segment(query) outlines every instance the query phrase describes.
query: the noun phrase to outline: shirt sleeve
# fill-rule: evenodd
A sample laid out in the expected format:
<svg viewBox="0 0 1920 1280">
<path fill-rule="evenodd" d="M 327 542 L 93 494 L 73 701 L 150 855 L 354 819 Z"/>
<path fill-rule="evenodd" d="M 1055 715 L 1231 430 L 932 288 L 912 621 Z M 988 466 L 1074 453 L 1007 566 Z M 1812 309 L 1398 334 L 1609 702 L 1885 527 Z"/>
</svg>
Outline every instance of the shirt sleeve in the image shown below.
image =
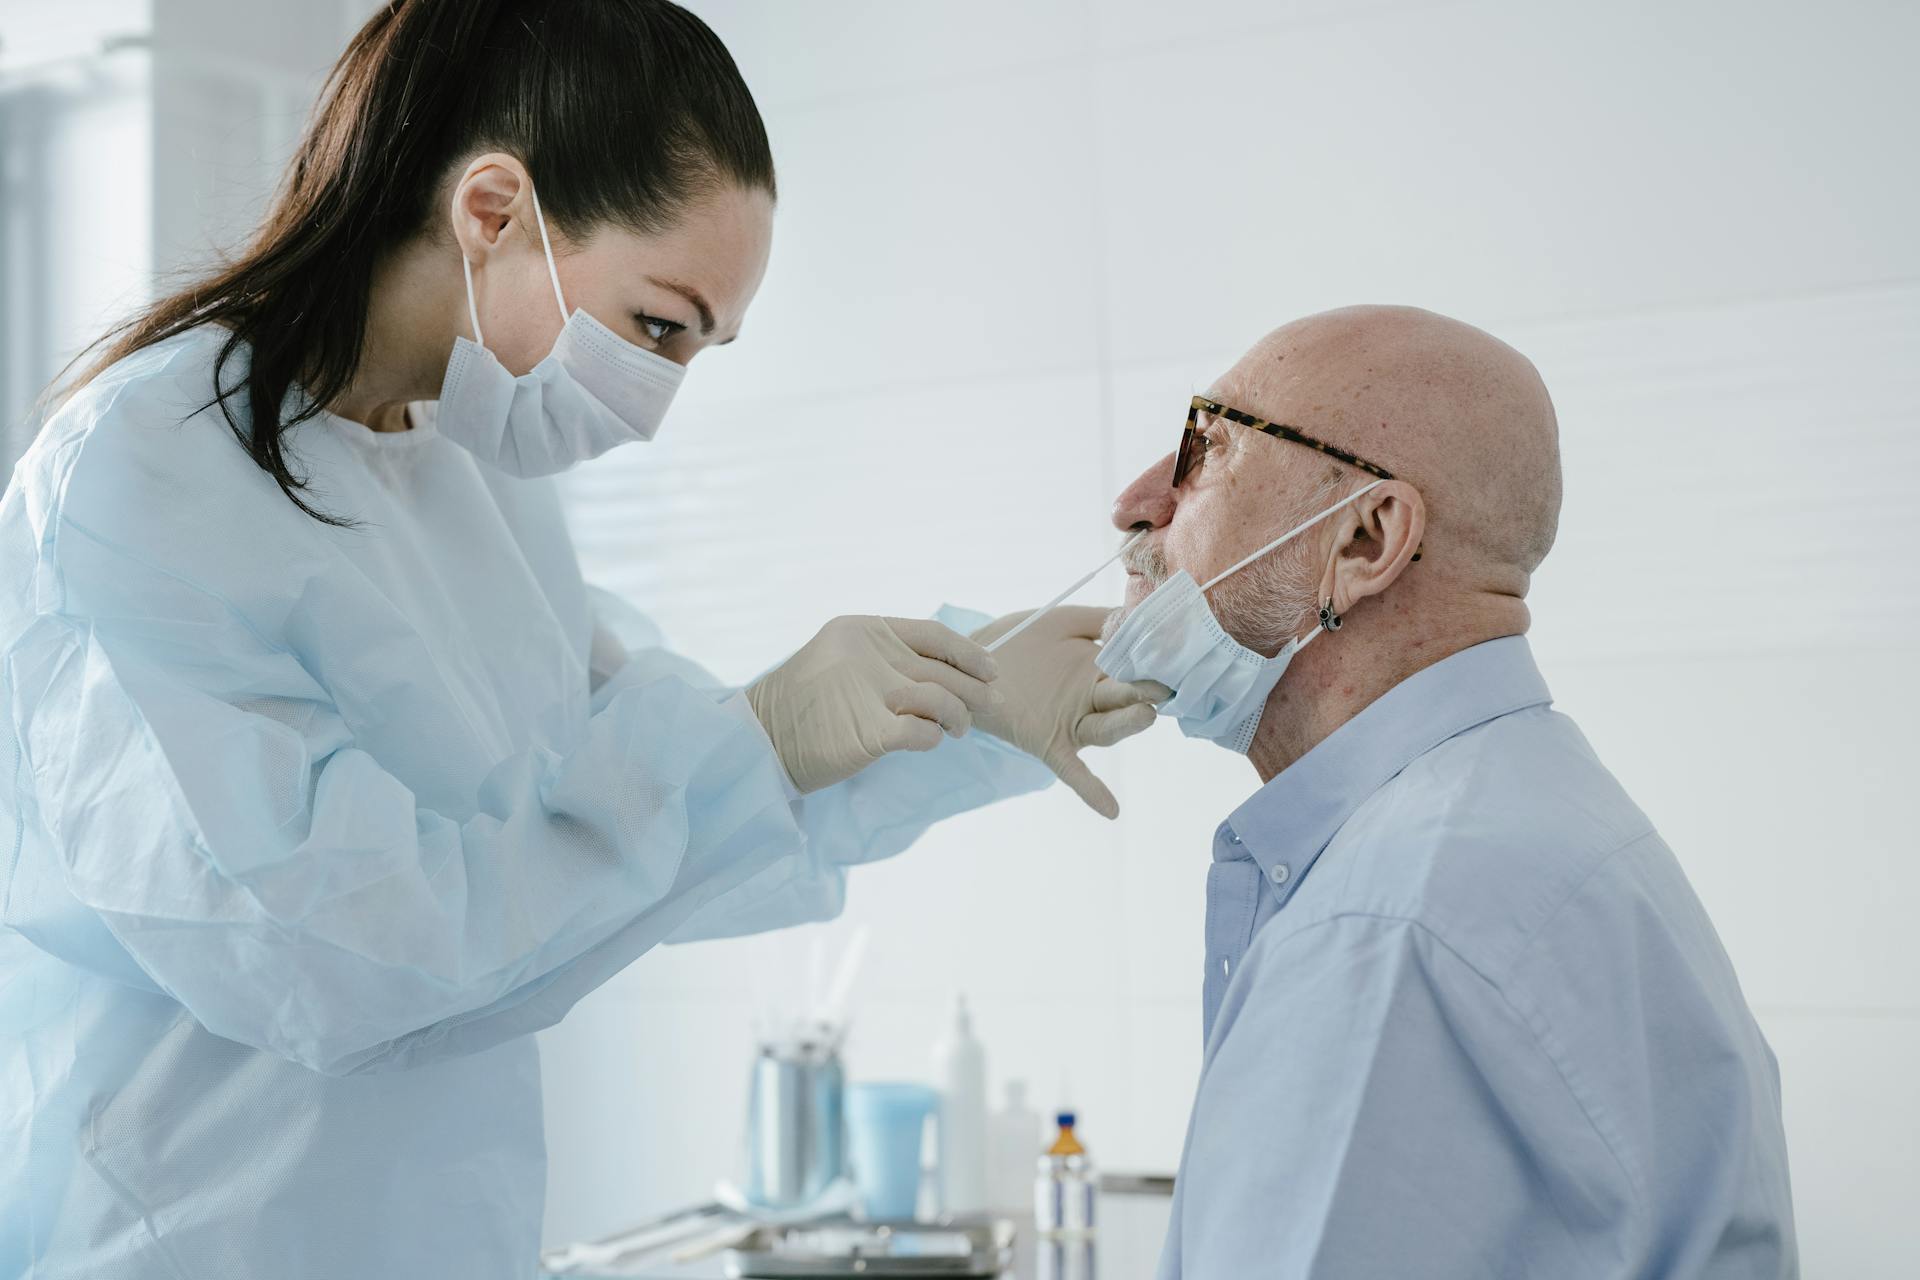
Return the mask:
<svg viewBox="0 0 1920 1280">
<path fill-rule="evenodd" d="M 786 787 L 803 841 L 728 892 L 707 902 L 676 929 L 669 942 L 686 942 L 741 935 L 834 918 L 844 908 L 847 867 L 897 855 L 940 819 L 1045 787 L 1054 779 L 1043 763 L 990 735 L 974 731 L 925 753 L 899 752 L 885 756 L 844 782 L 801 797 Z M 627 645 L 625 663 L 608 674 L 602 693 L 667 666 L 684 673 L 693 666 L 664 648 L 658 630 L 618 598 L 595 590 L 597 652 Z M 964 635 L 991 620 L 985 615 L 948 607 L 935 618 Z M 740 692 L 700 673 L 710 694 L 737 712 Z M 749 709 L 745 722 L 758 729 Z"/>
<path fill-rule="evenodd" d="M 71 600 L 33 615 L 0 654 L 0 688 L 17 738 L 15 801 L 35 832 L 33 844 L 79 909 L 47 920 L 36 943 L 106 974 L 136 969 L 211 1031 L 329 1074 L 402 1067 L 429 1058 L 480 1050 L 555 1022 L 575 1000 L 701 911 L 806 844 L 765 740 L 698 684 L 697 667 L 663 660 L 603 685 L 561 751 L 534 746 L 503 757 L 460 806 L 418 795 L 356 742 L 330 691 L 293 653 L 262 636 L 222 597 L 139 562 L 138 550 L 106 544 L 71 524 L 61 529 Z"/>
<path fill-rule="evenodd" d="M 1403 1275 L 1609 1277 L 1627 1274 L 1621 1251 L 1633 1213 L 1625 1176 L 1539 1039 L 1490 983 L 1420 925 L 1396 919 L 1344 915 L 1294 932 L 1256 939 L 1219 1015 L 1192 1117 L 1162 1276 L 1262 1275 L 1335 1278 Z"/>
</svg>

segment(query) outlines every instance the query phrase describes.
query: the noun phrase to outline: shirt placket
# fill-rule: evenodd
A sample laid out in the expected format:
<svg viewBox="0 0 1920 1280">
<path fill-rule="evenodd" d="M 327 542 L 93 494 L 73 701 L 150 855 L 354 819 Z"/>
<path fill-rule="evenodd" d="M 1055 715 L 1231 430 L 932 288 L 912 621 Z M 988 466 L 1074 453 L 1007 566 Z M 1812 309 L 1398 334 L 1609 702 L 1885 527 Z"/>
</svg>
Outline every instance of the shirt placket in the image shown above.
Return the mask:
<svg viewBox="0 0 1920 1280">
<path fill-rule="evenodd" d="M 1203 985 L 1203 1034 L 1209 1036 L 1232 976 L 1250 946 L 1258 910 L 1258 900 L 1262 879 L 1261 872 L 1231 829 L 1224 826 L 1216 837 L 1216 861 L 1209 867 L 1207 886 L 1205 975 Z"/>
</svg>

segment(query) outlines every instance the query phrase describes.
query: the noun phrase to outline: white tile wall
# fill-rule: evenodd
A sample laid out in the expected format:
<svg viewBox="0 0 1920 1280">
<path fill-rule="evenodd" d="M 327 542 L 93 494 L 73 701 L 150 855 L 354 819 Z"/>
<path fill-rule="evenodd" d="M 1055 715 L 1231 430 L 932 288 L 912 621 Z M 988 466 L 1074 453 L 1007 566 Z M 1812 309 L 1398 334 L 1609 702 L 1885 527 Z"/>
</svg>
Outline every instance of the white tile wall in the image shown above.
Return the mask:
<svg viewBox="0 0 1920 1280">
<path fill-rule="evenodd" d="M 1827 1011 L 1761 1012 L 1762 1025 L 1779 1058 L 1792 1153 L 1792 1179 L 1805 1276 L 1863 1280 L 1907 1280 L 1917 1272 L 1912 1192 L 1920 1182 L 1920 1102 L 1912 1085 L 1920 1058 L 1920 1024 L 1910 1007 L 1903 1013 L 1885 1011 L 1854 1014 Z"/>
<path fill-rule="evenodd" d="M 1101 382 L 1090 365 L 1072 373 L 985 376 L 810 396 L 730 395 L 733 347 L 697 360 L 674 410 L 673 427 L 645 449 L 617 450 L 570 476 L 577 539 L 603 584 L 661 612 L 672 639 L 730 678 L 746 679 L 810 637 L 824 617 L 851 612 L 922 616 L 949 602 L 999 612 L 1042 600 L 1112 551 L 1100 522 L 1109 494 L 1085 461 L 1085 443 L 1094 433 Z M 851 354 L 861 343 L 851 336 L 841 344 Z M 764 345 L 779 349 L 771 325 Z"/>
<path fill-rule="evenodd" d="M 1716 921 L 1781 1057 L 1807 1275 L 1890 1276 L 1920 1272 L 1920 1243 L 1899 1226 L 1920 1186 L 1912 1081 L 1920 1070 L 1920 950 L 1905 917 L 1920 895 L 1920 857 L 1903 808 L 1915 762 L 1920 439 L 1920 178 L 1907 162 L 1920 9 L 1887 3 L 1548 7 L 1511 2 L 884 3 L 699 0 L 762 98 L 784 187 L 774 264 L 740 347 L 703 358 L 661 443 L 599 464 L 576 481 L 588 567 L 656 611 L 679 644 L 743 679 L 843 610 L 923 612 L 945 598 L 1003 610 L 1041 599 L 1112 545 L 1104 517 L 1113 492 L 1172 445 L 1185 402 L 1268 327 L 1320 307 L 1381 299 L 1431 305 L 1488 327 L 1535 356 L 1563 421 L 1568 497 L 1559 548 L 1536 585 L 1536 644 L 1559 698 L 1670 838 Z M 920 1074 L 951 989 L 970 991 L 998 1078 L 1029 1078 L 1043 1108 L 1066 1075 L 1106 1164 L 1167 1170 L 1176 1162 L 1197 1064 L 1202 879 L 1212 825 L 1257 783 L 1246 765 L 1162 728 L 1101 758 L 1126 812 L 1110 827 L 1053 793 L 948 823 L 901 860 L 857 872 L 844 920 L 767 939 L 671 949 L 643 960 L 547 1036 L 553 1239 L 592 1233 L 699 1195 L 734 1158 L 752 1000 L 864 922 L 874 939 L 852 1065 L 859 1075 Z"/>
<path fill-rule="evenodd" d="M 1159 46 L 1097 63 L 1102 214 L 1114 355 L 1127 361 L 1241 346 L 1283 317 L 1355 301 L 1403 300 L 1490 322 L 1816 290 L 1920 275 L 1920 245 L 1903 232 L 1920 192 L 1913 166 L 1889 165 L 1894 121 L 1912 112 L 1904 56 L 1920 35 L 1920 10 L 1880 6 L 1580 6 L 1485 3 L 1361 9 L 1349 20 L 1244 28 L 1228 20 L 1194 46 Z M 1267 8 L 1232 5 L 1242 18 Z"/>
<path fill-rule="evenodd" d="M 1920 852 L 1905 805 L 1913 763 L 1909 724 L 1920 695 L 1913 655 L 1848 648 L 1834 653 L 1743 653 L 1555 662 L 1549 650 L 1541 655 L 1561 709 L 1572 715 L 1676 851 L 1734 960 L 1752 1004 L 1787 1008 L 1898 1009 L 1920 1014 L 1920 955 L 1908 923 L 1920 893 Z"/>
<path fill-rule="evenodd" d="M 769 274 L 740 346 L 728 394 L 791 400 L 806 396 L 964 383 L 987 377 L 1082 369 L 1094 361 L 1098 339 L 1099 248 L 1086 236 L 1083 200 L 1096 181 L 1086 70 L 1071 67 L 996 73 L 989 93 L 966 87 L 848 98 L 766 112 L 780 170 L 781 204 Z"/>
<path fill-rule="evenodd" d="M 901 4 L 894 0 L 811 0 L 800 6 L 784 0 L 721 0 L 691 4 L 724 38 L 763 108 L 772 116 L 825 101 L 907 98 L 928 87 L 970 86 L 1004 74 L 1083 61 L 1091 42 L 1095 0 L 979 0 L 965 4 Z"/>
<path fill-rule="evenodd" d="M 1561 412 L 1567 495 L 1562 535 L 1535 597 L 1541 641 L 1560 651 L 1600 657 L 1684 652 L 1708 656 L 1768 649 L 1821 657 L 1838 648 L 1887 648 L 1910 653 L 1920 617 L 1920 592 L 1897 589 L 1920 578 L 1896 553 L 1917 527 L 1901 478 L 1920 468 L 1920 435 L 1913 430 L 1920 388 L 1920 283 L 1904 283 L 1787 298 L 1513 325 L 1507 336 L 1537 358 Z"/>
</svg>

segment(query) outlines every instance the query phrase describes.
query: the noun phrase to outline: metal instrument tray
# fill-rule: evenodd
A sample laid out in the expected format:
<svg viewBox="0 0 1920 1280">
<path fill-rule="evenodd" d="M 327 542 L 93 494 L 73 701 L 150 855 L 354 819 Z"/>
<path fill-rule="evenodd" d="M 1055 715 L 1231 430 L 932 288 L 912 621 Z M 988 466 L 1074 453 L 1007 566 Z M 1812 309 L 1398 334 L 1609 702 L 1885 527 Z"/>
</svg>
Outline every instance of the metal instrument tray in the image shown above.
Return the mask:
<svg viewBox="0 0 1920 1280">
<path fill-rule="evenodd" d="M 998 1277 L 1013 1266 L 1014 1223 L 1001 1218 L 970 1218 L 938 1223 L 902 1222 L 856 1222 L 846 1217 L 800 1225 L 763 1227 L 724 1256 L 727 1276 L 742 1280 L 747 1278 L 886 1277 Z"/>
</svg>

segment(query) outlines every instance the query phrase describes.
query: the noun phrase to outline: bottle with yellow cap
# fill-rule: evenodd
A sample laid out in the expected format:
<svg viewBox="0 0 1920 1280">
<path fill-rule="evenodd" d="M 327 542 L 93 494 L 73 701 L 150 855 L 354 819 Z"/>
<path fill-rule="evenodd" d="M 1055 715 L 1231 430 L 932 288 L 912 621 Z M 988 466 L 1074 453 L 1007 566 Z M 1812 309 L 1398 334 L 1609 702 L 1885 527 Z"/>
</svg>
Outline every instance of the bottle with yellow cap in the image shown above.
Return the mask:
<svg viewBox="0 0 1920 1280">
<path fill-rule="evenodd" d="M 1076 1113 L 1064 1109 L 1057 1114 L 1058 1134 L 1050 1148 L 1039 1157 L 1035 1186 L 1035 1227 L 1042 1238 L 1071 1238 L 1092 1235 L 1095 1225 L 1096 1174 L 1090 1157 L 1075 1131 Z"/>
</svg>

